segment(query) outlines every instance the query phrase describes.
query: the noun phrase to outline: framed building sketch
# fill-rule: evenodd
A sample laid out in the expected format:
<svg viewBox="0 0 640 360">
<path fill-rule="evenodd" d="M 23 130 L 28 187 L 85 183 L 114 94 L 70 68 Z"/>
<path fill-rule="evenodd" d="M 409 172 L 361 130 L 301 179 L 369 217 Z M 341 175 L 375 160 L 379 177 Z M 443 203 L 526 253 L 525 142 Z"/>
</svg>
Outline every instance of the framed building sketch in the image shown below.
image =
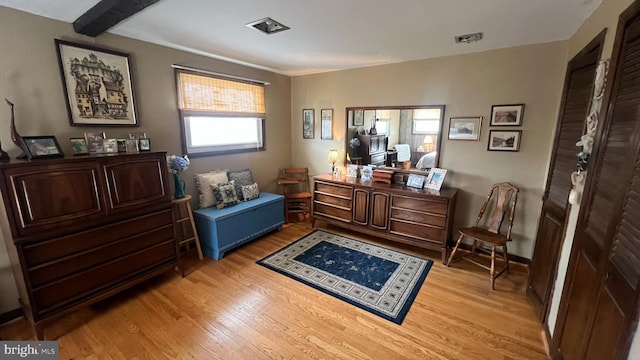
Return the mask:
<svg viewBox="0 0 640 360">
<path fill-rule="evenodd" d="M 130 64 L 130 56 L 124 53 L 103 49 L 97 47 L 55 39 L 56 46 L 68 113 L 71 126 L 78 126 L 104 125 L 139 126 L 135 108 L 134 95 Z"/>
<path fill-rule="evenodd" d="M 321 109 L 321 139 L 326 140 L 332 140 L 333 138 L 332 130 L 333 116 L 333 109 Z"/>
<path fill-rule="evenodd" d="M 491 111 L 491 117 L 490 126 L 521 126 L 523 117 L 524 104 L 514 104 L 510 105 L 493 105 Z"/>
<path fill-rule="evenodd" d="M 314 109 L 303 109 L 303 139 L 313 139 L 314 137 Z"/>
<path fill-rule="evenodd" d="M 489 136 L 488 145 L 487 150 L 492 151 L 510 151 L 515 152 L 519 151 L 522 131 L 520 130 L 511 130 L 507 131 L 503 130 L 491 130 Z"/>
</svg>

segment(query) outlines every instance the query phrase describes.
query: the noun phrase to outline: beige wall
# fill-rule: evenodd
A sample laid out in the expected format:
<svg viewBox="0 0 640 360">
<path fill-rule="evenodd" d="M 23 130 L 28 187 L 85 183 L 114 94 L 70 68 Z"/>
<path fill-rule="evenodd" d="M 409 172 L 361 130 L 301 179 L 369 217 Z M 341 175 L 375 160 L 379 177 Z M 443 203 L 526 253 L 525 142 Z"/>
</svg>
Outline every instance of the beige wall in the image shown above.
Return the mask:
<svg viewBox="0 0 640 360">
<path fill-rule="evenodd" d="M 195 195 L 195 184 L 192 179 L 193 174 L 210 169 L 221 168 L 239 169 L 250 168 L 261 189 L 274 192 L 278 190 L 276 182 L 279 169 L 291 165 L 290 124 L 290 81 L 289 77 L 109 34 L 102 35 L 94 39 L 74 33 L 72 25 L 5 8 L 0 7 L 0 99 L 7 98 L 14 102 L 18 131 L 23 135 L 55 135 L 66 154 L 71 154 L 68 138 L 82 136 L 84 131 L 104 130 L 109 138 L 124 137 L 131 131 L 144 131 L 151 138 L 152 150 L 165 150 L 170 154 L 181 154 L 181 146 L 174 78 L 172 63 L 272 82 L 266 89 L 267 104 L 266 143 L 267 151 L 261 152 L 192 159 L 191 168 L 184 174 L 188 193 Z M 106 128 L 70 127 L 54 43 L 54 38 L 80 42 L 117 50 L 131 54 L 136 99 L 141 126 L 137 128 L 114 127 Z M 16 295 L 9 275 L 4 245 L 0 245 L 0 314 L 17 306 Z M 11 141 L 9 130 L 9 110 L 3 101 L 0 105 L 0 139 L 3 148 L 14 158 L 20 152 Z"/>
<path fill-rule="evenodd" d="M 504 181 L 512 182 L 521 189 L 510 252 L 527 258 L 531 257 L 560 100 L 566 64 L 567 42 L 554 42 L 478 53 L 297 77 L 292 78 L 292 128 L 293 164 L 299 166 L 309 166 L 313 174 L 330 172 L 330 166 L 326 161 L 329 148 L 336 147 L 344 152 L 345 120 L 345 108 L 352 106 L 414 105 L 446 105 L 445 129 L 451 116 L 483 116 L 480 142 L 443 140 L 440 166 L 448 171 L 444 185 L 458 188 L 460 192 L 456 207 L 454 229 L 472 224 L 491 184 Z M 489 133 L 489 118 L 492 105 L 525 103 L 522 140 L 520 152 L 491 152 L 486 150 Z M 301 112 L 303 108 L 315 108 L 317 114 L 321 108 L 335 108 L 334 140 L 302 139 Z M 316 118 L 316 135 L 320 128 Z"/>
</svg>

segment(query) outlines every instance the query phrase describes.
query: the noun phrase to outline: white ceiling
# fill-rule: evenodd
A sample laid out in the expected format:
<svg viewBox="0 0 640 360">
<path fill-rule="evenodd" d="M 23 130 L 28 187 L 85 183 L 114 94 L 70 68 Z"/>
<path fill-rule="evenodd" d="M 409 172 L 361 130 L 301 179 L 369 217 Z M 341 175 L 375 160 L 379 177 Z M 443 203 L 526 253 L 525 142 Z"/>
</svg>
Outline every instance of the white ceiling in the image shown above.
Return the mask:
<svg viewBox="0 0 640 360">
<path fill-rule="evenodd" d="M 287 75 L 300 75 L 496 49 L 520 45 L 568 39 L 603 0 L 269 0 L 161 0 L 113 27 L 109 32 L 166 46 L 264 69 Z M 99 0 L 0 0 L 0 5 L 71 23 Z M 244 25 L 265 17 L 270 17 L 290 27 L 288 31 L 267 35 Z M 468 44 L 454 44 L 454 36 L 483 31 L 484 37 L 480 42 Z"/>
</svg>

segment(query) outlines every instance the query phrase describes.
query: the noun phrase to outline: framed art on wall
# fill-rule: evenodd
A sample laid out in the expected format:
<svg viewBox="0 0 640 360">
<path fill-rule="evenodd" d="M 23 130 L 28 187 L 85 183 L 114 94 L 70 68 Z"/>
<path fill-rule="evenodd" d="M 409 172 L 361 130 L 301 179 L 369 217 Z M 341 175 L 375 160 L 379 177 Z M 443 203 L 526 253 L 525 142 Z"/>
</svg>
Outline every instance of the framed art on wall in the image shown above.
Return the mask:
<svg viewBox="0 0 640 360">
<path fill-rule="evenodd" d="M 333 109 L 321 109 L 321 139 L 326 140 L 331 140 L 332 137 Z"/>
<path fill-rule="evenodd" d="M 483 117 L 481 116 L 475 117 L 450 117 L 448 139 L 453 140 L 467 140 L 478 141 L 480 137 L 481 124 Z"/>
<path fill-rule="evenodd" d="M 490 126 L 521 126 L 523 117 L 524 104 L 513 104 L 509 105 L 493 105 L 491 111 L 491 117 Z"/>
<path fill-rule="evenodd" d="M 93 125 L 108 126 L 139 126 L 135 108 L 133 85 L 130 63 L 130 58 L 128 54 L 87 45 L 55 39 L 56 46 L 68 113 L 71 126 L 89 126 Z"/>
<path fill-rule="evenodd" d="M 353 126 L 363 126 L 364 124 L 364 110 L 362 109 L 358 109 L 360 110 L 354 110 L 353 119 Z"/>
<path fill-rule="evenodd" d="M 491 130 L 489 135 L 488 148 L 489 151 L 510 151 L 515 152 L 519 151 L 522 130 Z"/>
<path fill-rule="evenodd" d="M 314 109 L 303 109 L 303 139 L 313 139 L 314 137 Z"/>
</svg>

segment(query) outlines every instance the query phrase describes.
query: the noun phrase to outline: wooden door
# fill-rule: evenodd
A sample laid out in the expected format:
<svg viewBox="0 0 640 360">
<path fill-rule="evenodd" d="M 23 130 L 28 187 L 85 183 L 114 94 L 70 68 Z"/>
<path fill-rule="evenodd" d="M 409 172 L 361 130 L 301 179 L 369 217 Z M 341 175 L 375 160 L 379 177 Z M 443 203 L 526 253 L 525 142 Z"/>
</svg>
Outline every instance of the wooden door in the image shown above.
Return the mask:
<svg viewBox="0 0 640 360">
<path fill-rule="evenodd" d="M 558 261 L 562 242 L 565 232 L 565 222 L 568 211 L 568 197 L 571 187 L 570 175 L 576 168 L 577 159 L 575 154 L 580 150 L 575 144 L 584 131 L 585 120 L 589 112 L 595 73 L 606 31 L 604 30 L 569 62 L 567 71 L 552 155 L 538 228 L 533 256 L 530 266 L 527 293 L 541 321 L 546 322 L 553 283 L 556 277 Z"/>
<path fill-rule="evenodd" d="M 369 191 L 362 189 L 354 188 L 353 199 L 354 206 L 353 215 L 353 222 L 357 224 L 363 225 L 367 225 L 369 220 L 369 213 L 368 209 L 369 205 Z"/>
<path fill-rule="evenodd" d="M 376 229 L 382 230 L 386 230 L 388 227 L 390 196 L 389 194 L 380 192 L 373 191 L 371 194 L 371 215 L 370 226 Z"/>
<path fill-rule="evenodd" d="M 638 290 L 640 283 L 640 170 L 640 70 L 640 1 L 636 0 L 620 17 L 609 78 L 611 82 L 604 97 L 608 107 L 606 118 L 599 125 L 596 148 L 597 159 L 589 168 L 583 202 L 580 212 L 557 324 L 553 339 L 563 359 L 625 359 L 628 353 L 633 329 L 637 321 L 638 303 Z"/>
</svg>

